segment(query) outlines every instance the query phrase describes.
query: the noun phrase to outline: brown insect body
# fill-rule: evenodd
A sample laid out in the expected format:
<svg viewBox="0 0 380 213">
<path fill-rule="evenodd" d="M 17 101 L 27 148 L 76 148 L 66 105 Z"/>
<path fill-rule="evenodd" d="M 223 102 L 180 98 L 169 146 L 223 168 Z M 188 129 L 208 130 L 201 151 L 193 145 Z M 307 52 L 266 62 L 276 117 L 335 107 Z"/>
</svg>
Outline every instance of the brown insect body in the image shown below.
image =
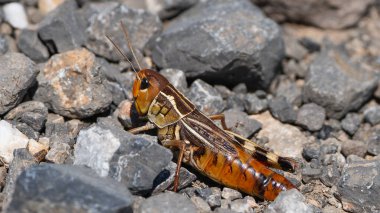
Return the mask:
<svg viewBox="0 0 380 213">
<path fill-rule="evenodd" d="M 213 121 L 196 109 L 194 105 L 168 82 L 165 78 L 155 71 L 146 69 L 138 72 L 133 88 L 136 108 L 141 116 L 146 115 L 150 121 L 158 128 L 158 136 L 163 145 L 172 149 L 179 149 L 183 151 L 178 158 L 195 168 L 203 174 L 217 182 L 232 188 L 240 190 L 248 194 L 257 196 L 269 200 L 274 200 L 281 191 L 287 190 L 295 187 L 283 176 L 267 168 L 264 164 L 270 164 L 264 160 L 261 162 L 255 158 L 253 154 L 246 150 L 239 141 L 226 131 L 218 127 Z"/>
<path fill-rule="evenodd" d="M 291 159 L 280 157 L 263 149 L 256 144 L 228 130 L 226 126 L 222 115 L 214 115 L 213 120 L 219 119 L 224 129 L 219 128 L 211 119 L 200 112 L 191 102 L 169 83 L 167 79 L 154 70 L 142 69 L 135 55 L 126 28 L 120 23 L 125 35 L 132 54 L 135 58 L 140 71 L 136 72 L 136 78 L 133 85 L 134 104 L 140 116 L 147 116 L 150 122 L 143 126 L 128 131 L 136 133 L 158 127 L 158 138 L 165 147 L 179 151 L 174 183 L 174 192 L 178 186 L 179 170 L 182 162 L 188 163 L 202 173 L 217 182 L 242 191 L 248 194 L 253 195 L 269 200 L 274 200 L 281 191 L 295 188 L 293 184 L 281 175 L 271 170 L 266 166 L 287 170 L 294 171 L 296 163 Z M 135 71 L 132 63 L 108 35 L 107 37 L 118 51 L 132 66 Z"/>
</svg>

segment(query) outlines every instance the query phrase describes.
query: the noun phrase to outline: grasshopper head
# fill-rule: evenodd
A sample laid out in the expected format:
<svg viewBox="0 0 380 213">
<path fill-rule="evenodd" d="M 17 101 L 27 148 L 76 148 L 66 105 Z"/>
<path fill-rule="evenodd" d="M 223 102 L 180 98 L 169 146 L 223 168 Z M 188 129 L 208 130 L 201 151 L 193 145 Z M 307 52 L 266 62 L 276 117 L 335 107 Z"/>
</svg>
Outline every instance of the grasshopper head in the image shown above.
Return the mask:
<svg viewBox="0 0 380 213">
<path fill-rule="evenodd" d="M 144 69 L 136 73 L 136 78 L 133 85 L 133 94 L 135 106 L 140 116 L 146 115 L 151 104 L 154 99 L 163 88 L 169 83 L 167 79 L 154 70 Z"/>
</svg>

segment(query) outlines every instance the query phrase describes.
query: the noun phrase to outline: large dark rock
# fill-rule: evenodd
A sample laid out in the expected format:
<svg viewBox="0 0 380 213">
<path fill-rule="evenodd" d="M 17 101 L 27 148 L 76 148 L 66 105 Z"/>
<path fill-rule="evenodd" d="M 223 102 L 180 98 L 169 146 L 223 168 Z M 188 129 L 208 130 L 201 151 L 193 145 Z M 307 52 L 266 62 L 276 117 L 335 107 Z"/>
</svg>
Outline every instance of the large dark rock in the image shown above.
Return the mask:
<svg viewBox="0 0 380 213">
<path fill-rule="evenodd" d="M 200 77 L 211 82 L 232 86 L 243 82 L 250 88 L 267 87 L 273 78 L 281 60 L 284 55 L 284 47 L 281 35 L 280 29 L 277 24 L 264 16 L 260 10 L 247 0 L 210 0 L 196 5 L 182 14 L 171 22 L 161 35 L 150 43 L 150 47 L 152 50 L 152 57 L 155 63 L 160 67 L 178 68 L 184 71 L 188 77 Z"/>
<path fill-rule="evenodd" d="M 112 102 L 112 96 L 103 84 L 104 78 L 101 71 L 102 68 L 96 59 L 94 54 L 83 48 L 82 48 L 55 55 L 46 63 L 44 68 L 38 77 L 39 86 L 35 94 L 34 99 L 45 103 L 49 109 L 60 115 L 73 118 L 83 118 L 91 116 L 98 113 L 104 112 Z"/>
<path fill-rule="evenodd" d="M 128 8 L 126 5 L 113 2 L 104 6 L 98 14 L 92 16 L 90 20 L 90 24 L 86 30 L 87 37 L 86 46 L 95 53 L 113 61 L 117 61 L 121 59 L 119 54 L 114 46 L 109 41 L 105 36 L 109 34 L 112 38 L 121 49 L 128 53 L 130 52 L 122 29 L 119 23 L 122 21 L 128 31 L 131 42 L 137 51 L 142 51 L 146 44 L 151 38 L 156 36 L 162 30 L 162 24 L 158 16 L 152 14 L 146 11 Z"/>
<path fill-rule="evenodd" d="M 116 212 L 132 212 L 133 197 L 126 187 L 116 181 L 109 178 L 102 178 L 96 175 L 96 173 L 86 168 L 77 166 L 46 164 L 29 168 L 22 173 L 17 180 L 14 193 L 13 194 L 7 212 L 11 213 L 15 212 Z"/>
<path fill-rule="evenodd" d="M 339 195 L 343 205 L 343 209 L 350 212 L 375 212 L 380 210 L 379 195 L 380 197 L 380 160 L 374 161 L 360 161 L 352 162 L 346 165 L 342 171 L 342 175 L 339 181 L 338 185 L 338 189 Z"/>
<path fill-rule="evenodd" d="M 286 98 L 282 96 L 279 96 L 269 101 L 269 108 L 272 115 L 276 118 L 282 122 L 287 123 L 291 123 L 295 122 L 297 118 L 297 114 L 294 110 L 292 105 L 288 102 Z"/>
<path fill-rule="evenodd" d="M 301 0 L 290 1 L 284 0 L 251 0 L 255 3 L 262 7 L 267 14 L 278 21 L 290 21 L 307 23 L 318 27 L 325 28 L 339 29 L 352 26 L 358 23 L 359 20 L 365 15 L 368 8 L 375 0 L 354 1 L 356 0 L 328 0 L 324 1 L 314 0 L 305 1 Z"/>
<path fill-rule="evenodd" d="M 5 113 L 16 106 L 24 97 L 27 91 L 36 81 L 36 77 L 39 72 L 34 62 L 24 55 L 19 53 L 7 53 L 7 54 L 0 56 L 0 115 Z"/>
<path fill-rule="evenodd" d="M 348 61 L 343 54 L 331 49 L 322 51 L 310 65 L 303 92 L 303 98 L 305 102 L 313 102 L 325 108 L 328 117 L 338 119 L 344 117 L 347 112 L 357 109 L 369 99 L 377 85 L 377 80 L 373 73 L 357 68 Z"/>
<path fill-rule="evenodd" d="M 109 176 L 117 180 L 127 186 L 134 193 L 144 194 L 150 191 L 153 187 L 154 181 L 158 174 L 168 165 L 172 158 L 171 151 L 161 146 L 157 143 L 148 138 L 138 135 L 133 135 L 119 127 L 105 123 L 92 126 L 90 128 L 80 131 L 74 151 L 74 164 L 79 165 L 85 165 L 93 169 L 101 176 Z"/>
<path fill-rule="evenodd" d="M 85 41 L 85 34 L 84 32 L 85 24 L 79 16 L 77 12 L 78 7 L 75 0 L 68 0 L 58 6 L 55 10 L 50 13 L 41 21 L 39 25 L 38 32 L 39 37 L 42 41 L 48 48 L 51 53 L 59 53 L 81 47 Z"/>
</svg>

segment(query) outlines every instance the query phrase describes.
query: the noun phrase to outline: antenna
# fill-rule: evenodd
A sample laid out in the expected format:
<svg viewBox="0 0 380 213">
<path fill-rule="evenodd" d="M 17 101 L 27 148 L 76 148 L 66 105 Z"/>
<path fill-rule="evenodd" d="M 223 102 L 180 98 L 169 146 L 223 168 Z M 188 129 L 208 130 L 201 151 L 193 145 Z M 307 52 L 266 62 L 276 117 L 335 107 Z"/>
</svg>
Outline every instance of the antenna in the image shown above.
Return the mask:
<svg viewBox="0 0 380 213">
<path fill-rule="evenodd" d="M 123 58 L 128 61 L 131 66 L 133 70 L 136 74 L 137 77 L 140 81 L 140 78 L 137 73 L 137 72 L 132 63 L 129 59 L 116 44 L 112 38 L 111 40 L 111 37 L 107 35 L 106 36 L 107 38 L 113 45 L 117 50 L 118 52 L 122 57 Z"/>
<path fill-rule="evenodd" d="M 128 32 L 125 27 L 122 21 L 120 21 L 120 24 L 124 33 L 125 37 L 127 41 L 128 46 L 138 66 L 141 71 L 141 67 L 139 61 L 136 56 L 136 53 L 135 55 L 134 49 L 131 43 Z"/>
</svg>

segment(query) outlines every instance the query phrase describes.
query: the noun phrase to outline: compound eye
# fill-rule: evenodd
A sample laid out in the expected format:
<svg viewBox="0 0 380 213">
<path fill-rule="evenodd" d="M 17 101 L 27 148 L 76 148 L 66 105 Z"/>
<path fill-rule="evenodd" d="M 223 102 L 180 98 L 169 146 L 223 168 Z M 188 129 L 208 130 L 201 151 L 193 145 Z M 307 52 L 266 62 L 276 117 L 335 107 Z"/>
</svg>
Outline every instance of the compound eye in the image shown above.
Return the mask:
<svg viewBox="0 0 380 213">
<path fill-rule="evenodd" d="M 149 83 L 147 78 L 143 78 L 140 85 L 140 90 L 143 90 L 148 88 L 149 87 Z"/>
</svg>

